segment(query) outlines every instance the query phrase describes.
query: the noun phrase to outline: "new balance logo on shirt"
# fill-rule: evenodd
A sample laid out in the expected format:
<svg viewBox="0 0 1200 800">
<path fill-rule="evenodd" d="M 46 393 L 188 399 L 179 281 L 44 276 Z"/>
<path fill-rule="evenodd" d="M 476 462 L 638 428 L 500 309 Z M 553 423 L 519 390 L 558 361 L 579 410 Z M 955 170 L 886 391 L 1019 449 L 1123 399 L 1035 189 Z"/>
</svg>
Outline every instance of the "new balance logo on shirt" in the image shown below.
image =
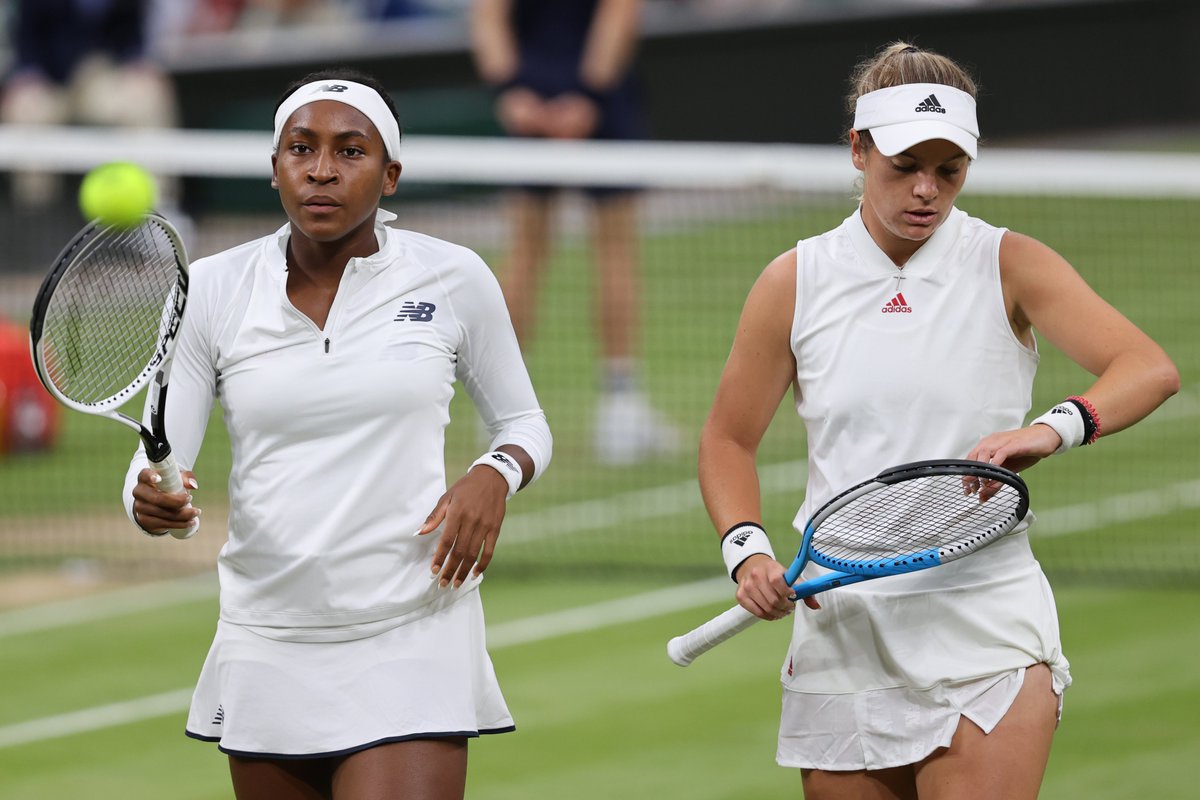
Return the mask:
<svg viewBox="0 0 1200 800">
<path fill-rule="evenodd" d="M 940 103 L 934 94 L 931 94 L 914 108 L 915 112 L 931 112 L 945 114 L 946 110 Z"/>
<path fill-rule="evenodd" d="M 422 322 L 431 321 L 436 307 L 433 303 L 410 301 L 405 301 L 402 305 L 401 310 L 393 320 L 399 322 L 405 321 Z"/>
<path fill-rule="evenodd" d="M 889 302 L 882 307 L 881 313 L 912 313 L 912 309 L 906 301 L 902 293 L 898 292 Z"/>
</svg>

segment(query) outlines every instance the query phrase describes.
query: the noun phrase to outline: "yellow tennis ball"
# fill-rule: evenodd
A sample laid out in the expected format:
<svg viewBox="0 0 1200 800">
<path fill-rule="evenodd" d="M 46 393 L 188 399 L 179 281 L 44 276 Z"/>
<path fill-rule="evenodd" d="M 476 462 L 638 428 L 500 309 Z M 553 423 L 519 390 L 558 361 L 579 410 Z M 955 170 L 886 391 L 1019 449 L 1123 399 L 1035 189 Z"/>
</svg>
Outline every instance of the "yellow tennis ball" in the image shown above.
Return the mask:
<svg viewBox="0 0 1200 800">
<path fill-rule="evenodd" d="M 88 220 L 98 219 L 102 224 L 124 228 L 133 227 L 155 206 L 157 190 L 154 180 L 144 169 L 135 164 L 127 162 L 112 162 L 95 168 L 85 176 L 80 187 L 79 200 L 80 209 Z"/>
</svg>

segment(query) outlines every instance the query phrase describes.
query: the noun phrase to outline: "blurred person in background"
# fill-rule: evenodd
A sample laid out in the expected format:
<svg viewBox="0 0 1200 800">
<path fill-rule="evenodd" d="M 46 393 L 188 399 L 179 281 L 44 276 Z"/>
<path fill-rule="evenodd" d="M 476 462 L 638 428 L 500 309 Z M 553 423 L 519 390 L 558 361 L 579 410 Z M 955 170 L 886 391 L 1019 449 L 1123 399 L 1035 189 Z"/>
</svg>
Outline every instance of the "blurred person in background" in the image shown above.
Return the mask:
<svg viewBox="0 0 1200 800">
<path fill-rule="evenodd" d="M 148 56 L 147 26 L 152 3 L 148 0 L 14 0 L 10 28 L 14 59 L 0 98 L 0 122 L 7 124 L 42 125 L 72 124 L 132 127 L 170 127 L 176 124 L 176 105 L 173 87 L 166 73 Z M 13 176 L 14 201 L 30 210 L 44 209 L 60 197 L 61 187 L 57 176 L 39 173 L 20 173 Z M 170 187 L 160 187 L 168 195 Z"/>
<path fill-rule="evenodd" d="M 496 90 L 495 112 L 502 127 L 511 136 L 567 140 L 634 140 L 647 135 L 631 71 L 640 30 L 641 0 L 476 0 L 472 17 L 472 38 L 475 60 L 482 79 Z M 637 360 L 639 291 L 635 193 L 628 188 L 585 188 L 591 203 L 593 256 L 598 286 L 599 337 L 603 360 L 602 391 L 593 432 L 596 455 L 603 464 L 626 464 L 678 450 L 680 434 L 653 409 L 640 385 Z M 519 341 L 527 348 L 532 338 L 540 283 L 547 263 L 555 196 L 549 187 L 525 187 L 514 198 L 511 242 L 501 283 Z"/>
</svg>

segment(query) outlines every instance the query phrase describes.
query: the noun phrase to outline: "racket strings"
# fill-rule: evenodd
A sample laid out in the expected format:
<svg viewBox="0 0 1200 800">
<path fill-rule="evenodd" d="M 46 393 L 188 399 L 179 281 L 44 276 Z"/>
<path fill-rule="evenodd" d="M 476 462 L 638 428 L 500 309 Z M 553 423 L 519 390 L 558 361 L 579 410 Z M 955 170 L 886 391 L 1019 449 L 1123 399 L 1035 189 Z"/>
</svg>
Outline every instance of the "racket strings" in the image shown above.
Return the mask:
<svg viewBox="0 0 1200 800">
<path fill-rule="evenodd" d="M 821 562 L 868 562 L 889 561 L 932 551 L 937 553 L 940 561 L 948 561 L 974 551 L 1012 528 L 1022 496 L 1015 488 L 1002 483 L 1000 491 L 985 502 L 980 502 L 977 494 L 965 495 L 962 475 L 936 475 L 902 481 L 859 496 L 827 516 L 814 532 L 810 547 Z"/>
<path fill-rule="evenodd" d="M 61 277 L 47 306 L 40 345 L 48 377 L 65 397 L 82 404 L 99 404 L 138 390 L 157 352 L 163 333 L 173 320 L 178 278 L 175 249 L 168 235 L 150 220 L 130 230 L 109 229 L 102 230 L 74 260 Z"/>
</svg>

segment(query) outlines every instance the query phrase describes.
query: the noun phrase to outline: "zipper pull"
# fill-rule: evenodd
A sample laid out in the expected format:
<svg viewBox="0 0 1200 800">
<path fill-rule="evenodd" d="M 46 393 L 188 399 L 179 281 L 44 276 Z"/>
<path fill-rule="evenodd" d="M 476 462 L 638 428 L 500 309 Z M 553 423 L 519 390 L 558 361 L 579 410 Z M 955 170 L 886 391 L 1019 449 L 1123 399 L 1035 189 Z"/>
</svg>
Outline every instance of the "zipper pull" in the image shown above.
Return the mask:
<svg viewBox="0 0 1200 800">
<path fill-rule="evenodd" d="M 325 337 L 324 342 L 324 350 L 327 355 L 330 351 L 330 339 Z"/>
</svg>

